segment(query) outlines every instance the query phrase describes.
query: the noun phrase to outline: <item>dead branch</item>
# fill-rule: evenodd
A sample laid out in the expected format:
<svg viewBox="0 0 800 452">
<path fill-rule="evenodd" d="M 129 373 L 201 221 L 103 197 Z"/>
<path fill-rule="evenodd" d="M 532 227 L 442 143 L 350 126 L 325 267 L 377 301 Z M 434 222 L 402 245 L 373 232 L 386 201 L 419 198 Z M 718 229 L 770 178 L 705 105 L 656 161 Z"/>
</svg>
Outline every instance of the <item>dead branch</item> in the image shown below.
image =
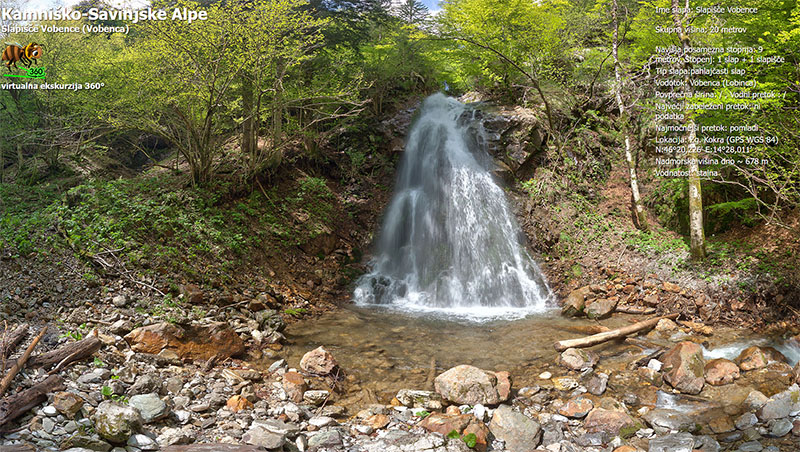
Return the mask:
<svg viewBox="0 0 800 452">
<path fill-rule="evenodd" d="M 554 347 L 557 351 L 561 352 L 569 348 L 584 348 L 600 344 L 610 340 L 622 337 L 647 329 L 654 327 L 661 319 L 675 319 L 680 315 L 677 313 L 664 316 L 658 317 L 633 324 L 628 326 L 605 332 L 581 338 L 555 342 Z"/>
<path fill-rule="evenodd" d="M 41 382 L 28 389 L 6 398 L 0 401 L 0 432 L 8 431 L 4 426 L 11 421 L 23 415 L 31 409 L 37 406 L 47 400 L 47 394 L 54 391 L 64 389 L 63 381 L 59 375 L 51 375 Z"/>
<path fill-rule="evenodd" d="M 34 349 L 45 334 L 47 330 L 47 326 L 45 325 L 40 332 L 28 347 L 20 359 L 16 360 L 15 364 L 10 369 L 6 375 L 0 383 L 0 396 L 4 393 L 11 384 L 14 378 L 25 365 Z"/>
</svg>

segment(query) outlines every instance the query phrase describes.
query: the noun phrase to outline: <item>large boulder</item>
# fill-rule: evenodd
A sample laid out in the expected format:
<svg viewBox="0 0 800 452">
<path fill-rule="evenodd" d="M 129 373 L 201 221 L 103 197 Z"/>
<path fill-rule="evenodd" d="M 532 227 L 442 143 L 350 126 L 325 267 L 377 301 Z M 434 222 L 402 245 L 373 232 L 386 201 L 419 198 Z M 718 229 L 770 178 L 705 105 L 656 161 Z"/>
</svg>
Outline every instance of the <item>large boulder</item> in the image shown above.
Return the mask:
<svg viewBox="0 0 800 452">
<path fill-rule="evenodd" d="M 101 437 L 113 443 L 121 444 L 126 442 L 131 435 L 138 432 L 142 425 L 143 421 L 141 416 L 138 410 L 129 406 L 110 401 L 103 401 L 97 408 L 92 418 L 95 430 Z"/>
<path fill-rule="evenodd" d="M 338 363 L 334 357 L 326 350 L 321 346 L 306 353 L 302 358 L 300 364 L 301 369 L 312 374 L 319 375 L 327 375 L 333 373 L 338 367 Z"/>
<path fill-rule="evenodd" d="M 716 386 L 733 383 L 735 379 L 739 378 L 740 374 L 739 367 L 733 362 L 723 358 L 719 358 L 707 362 L 704 368 L 705 379 L 708 384 Z"/>
<path fill-rule="evenodd" d="M 470 365 L 459 365 L 437 376 L 434 382 L 435 390 L 445 399 L 453 403 L 473 405 L 479 404 L 486 405 L 494 405 L 507 400 L 510 395 L 511 383 L 510 378 L 507 372 L 496 372 L 486 371 Z"/>
<path fill-rule="evenodd" d="M 589 319 L 603 319 L 611 316 L 616 308 L 619 299 L 615 298 L 601 298 L 595 299 L 585 304 L 584 312 Z"/>
<path fill-rule="evenodd" d="M 590 286 L 585 286 L 578 289 L 574 290 L 569 294 L 562 307 L 562 315 L 569 317 L 577 316 L 583 313 L 585 308 L 585 302 L 586 296 L 590 294 L 591 292 Z"/>
<path fill-rule="evenodd" d="M 697 394 L 701 392 L 705 382 L 704 369 L 705 365 L 701 346 L 695 343 L 689 341 L 685 341 L 678 344 L 662 356 L 660 360 L 663 364 L 663 376 L 665 381 L 675 388 L 684 393 L 691 394 Z"/>
<path fill-rule="evenodd" d="M 501 405 L 495 411 L 489 426 L 491 433 L 498 439 L 504 441 L 506 450 L 517 452 L 531 452 L 536 450 L 541 440 L 542 432 L 540 425 L 535 421 L 521 413 L 514 411 L 509 405 Z"/>
<path fill-rule="evenodd" d="M 206 325 L 194 325 L 183 328 L 173 324 L 165 322 L 138 328 L 127 334 L 125 338 L 133 351 L 153 354 L 157 354 L 163 350 L 170 350 L 175 352 L 179 357 L 200 360 L 208 360 L 214 357 L 221 359 L 241 355 L 245 350 L 245 344 L 239 336 L 223 322 L 217 322 Z"/>
<path fill-rule="evenodd" d="M 614 436 L 619 435 L 621 429 L 630 428 L 637 426 L 638 422 L 625 412 L 600 408 L 595 408 L 589 412 L 585 419 L 584 428 L 590 433 L 603 432 L 608 433 Z"/>
<path fill-rule="evenodd" d="M 743 350 L 734 361 L 739 366 L 741 370 L 746 371 L 764 368 L 771 362 L 779 362 L 786 363 L 787 361 L 784 355 L 777 350 L 771 347 L 766 347 L 752 346 Z"/>
<path fill-rule="evenodd" d="M 788 417 L 791 413 L 800 412 L 800 386 L 794 384 L 783 392 L 776 394 L 767 400 L 765 404 L 761 407 L 757 413 L 758 418 L 763 421 Z"/>
</svg>

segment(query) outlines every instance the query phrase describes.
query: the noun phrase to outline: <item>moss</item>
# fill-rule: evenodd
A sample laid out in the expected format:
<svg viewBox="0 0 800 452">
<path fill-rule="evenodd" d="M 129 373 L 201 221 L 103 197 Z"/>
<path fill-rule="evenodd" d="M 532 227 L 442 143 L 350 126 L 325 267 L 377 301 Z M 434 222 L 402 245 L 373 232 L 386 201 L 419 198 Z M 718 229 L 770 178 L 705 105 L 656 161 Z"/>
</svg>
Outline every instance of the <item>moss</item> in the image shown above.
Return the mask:
<svg viewBox="0 0 800 452">
<path fill-rule="evenodd" d="M 632 437 L 638 430 L 645 428 L 641 423 L 637 421 L 637 422 L 625 426 L 621 428 L 619 432 L 619 436 L 625 439 Z"/>
</svg>

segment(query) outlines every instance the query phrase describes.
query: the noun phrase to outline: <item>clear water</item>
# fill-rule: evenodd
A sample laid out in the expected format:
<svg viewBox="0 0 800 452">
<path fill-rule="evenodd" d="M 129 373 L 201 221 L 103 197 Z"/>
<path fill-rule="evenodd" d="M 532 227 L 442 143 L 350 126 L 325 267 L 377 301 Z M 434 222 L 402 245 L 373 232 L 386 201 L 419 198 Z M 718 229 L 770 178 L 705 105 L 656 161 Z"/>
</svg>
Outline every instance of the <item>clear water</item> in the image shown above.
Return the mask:
<svg viewBox="0 0 800 452">
<path fill-rule="evenodd" d="M 403 310 L 427 313 L 444 313 L 454 317 L 476 320 L 520 318 L 532 313 L 546 311 L 552 294 L 540 270 L 519 239 L 522 235 L 502 190 L 490 175 L 491 159 L 486 151 L 485 132 L 471 109 L 451 98 L 437 93 L 424 101 L 418 118 L 412 127 L 400 167 L 394 195 L 387 209 L 369 272 L 358 281 L 353 300 L 357 305 L 381 305 Z"/>
</svg>

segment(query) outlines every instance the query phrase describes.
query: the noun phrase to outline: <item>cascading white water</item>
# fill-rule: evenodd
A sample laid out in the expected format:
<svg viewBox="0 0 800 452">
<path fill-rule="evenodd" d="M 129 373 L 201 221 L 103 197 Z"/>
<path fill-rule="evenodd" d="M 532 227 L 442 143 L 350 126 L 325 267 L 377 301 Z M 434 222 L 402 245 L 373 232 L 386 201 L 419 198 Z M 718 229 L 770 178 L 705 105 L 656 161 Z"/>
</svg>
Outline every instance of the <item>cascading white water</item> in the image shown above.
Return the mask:
<svg viewBox="0 0 800 452">
<path fill-rule="evenodd" d="M 503 191 L 493 180 L 489 170 L 491 159 L 485 149 L 485 132 L 473 112 L 457 101 L 436 93 L 424 101 L 418 118 L 410 131 L 393 198 L 386 212 L 374 259 L 370 263 L 371 271 L 359 279 L 354 295 L 356 304 L 390 305 L 404 309 L 422 311 L 439 311 L 470 318 L 521 317 L 532 312 L 543 311 L 552 295 L 540 270 L 520 242 L 521 232 L 507 203 Z"/>
</svg>

